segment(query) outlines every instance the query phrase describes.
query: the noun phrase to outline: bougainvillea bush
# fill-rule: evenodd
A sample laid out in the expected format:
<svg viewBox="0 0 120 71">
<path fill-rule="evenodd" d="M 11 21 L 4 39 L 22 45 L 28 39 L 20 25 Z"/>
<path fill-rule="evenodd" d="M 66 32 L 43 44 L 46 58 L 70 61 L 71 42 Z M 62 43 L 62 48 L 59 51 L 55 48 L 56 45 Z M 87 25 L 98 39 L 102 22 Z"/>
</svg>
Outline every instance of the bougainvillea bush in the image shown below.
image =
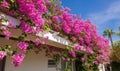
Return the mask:
<svg viewBox="0 0 120 71">
<path fill-rule="evenodd" d="M 4 46 L 6 47 L 1 47 L 0 50 L 0 60 L 2 60 L 5 56 L 9 55 L 12 56 L 13 60 L 12 64 L 15 66 L 19 66 L 22 62 L 25 57 L 27 51 L 28 51 L 31 49 L 39 51 L 42 49 L 46 49 L 46 55 L 51 55 L 49 52 L 53 50 L 59 51 L 58 54 L 51 54 L 54 56 L 58 55 L 58 58 L 65 60 L 69 62 L 77 59 L 77 55 L 78 53 L 84 50 L 83 56 L 80 58 L 82 59 L 78 58 L 83 62 L 83 66 L 87 67 L 88 68 L 92 67 L 92 65 L 96 65 L 109 63 L 109 58 L 110 48 L 109 43 L 107 39 L 100 36 L 97 31 L 96 26 L 88 20 L 84 20 L 80 17 L 73 14 L 70 14 L 70 9 L 66 7 L 61 6 L 60 1 L 52 0 L 0 0 L 0 11 L 4 12 L 4 13 L 17 19 L 20 21 L 20 25 L 15 26 L 11 24 L 15 23 L 13 22 L 4 18 L 1 18 L 1 23 L 6 21 L 7 22 L 9 23 L 9 26 L 0 26 L 0 34 L 4 34 L 4 35 L 8 40 L 12 37 L 11 35 L 12 33 L 8 30 L 13 29 L 20 29 L 22 32 L 21 36 L 17 39 L 18 43 L 16 48 L 21 50 L 21 52 L 16 51 L 18 50 L 13 50 L 11 46 L 9 45 Z M 45 45 L 45 42 L 43 41 L 38 37 L 35 42 L 29 42 L 24 40 L 24 38 L 28 35 L 35 35 L 42 32 L 49 32 L 52 30 L 60 33 L 58 34 L 64 37 L 72 43 L 66 47 L 63 48 L 65 48 L 62 52 L 62 54 L 59 54 L 60 51 L 61 53 L 61 49 L 57 48 L 59 49 L 53 47 L 49 48 L 49 46 Z M 88 57 L 92 56 L 92 59 Z M 91 64 L 90 62 L 92 62 L 92 64 Z M 71 47 L 72 45 L 72 49 Z"/>
</svg>

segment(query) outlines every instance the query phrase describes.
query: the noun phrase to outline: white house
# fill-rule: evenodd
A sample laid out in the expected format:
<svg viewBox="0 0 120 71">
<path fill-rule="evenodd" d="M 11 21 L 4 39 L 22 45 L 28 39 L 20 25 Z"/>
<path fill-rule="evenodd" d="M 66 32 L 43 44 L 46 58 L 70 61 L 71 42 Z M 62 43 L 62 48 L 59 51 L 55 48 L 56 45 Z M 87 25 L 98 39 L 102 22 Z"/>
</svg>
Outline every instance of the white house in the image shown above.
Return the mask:
<svg viewBox="0 0 120 71">
<path fill-rule="evenodd" d="M 56 71 L 56 67 L 54 62 L 52 58 L 45 56 L 45 52 L 44 49 L 41 53 L 37 54 L 36 54 L 33 52 L 28 52 L 26 57 L 22 64 L 18 67 L 14 67 L 11 63 L 11 57 L 8 57 L 7 55 L 6 60 L 5 58 L 2 62 L 1 60 L 1 69 L 0 71 Z M 45 41 L 47 45 L 54 46 L 59 48 L 63 48 L 67 45 L 70 44 L 68 43 L 70 42 L 65 39 L 59 36 L 58 37 L 56 33 L 39 33 L 41 34 L 37 34 L 36 36 L 30 35 L 25 38 L 26 41 L 35 41 L 36 37 L 37 35 L 38 36 L 43 40 Z M 17 44 L 16 40 L 11 39 L 9 40 L 5 39 L 1 34 L 0 36 L 0 46 L 5 46 L 3 45 L 9 44 L 13 46 L 11 47 L 18 47 L 16 46 Z M 14 21 L 14 25 L 19 25 L 19 21 L 15 19 L 14 18 L 9 16 L 2 13 L 0 13 L 0 14 L 1 17 L 5 17 L 6 19 Z M 16 38 L 22 33 L 19 29 L 17 30 L 10 30 L 12 33 L 12 37 Z M 65 64 L 64 65 L 62 61 L 59 65 L 59 71 L 63 71 L 61 70 L 65 67 L 62 67 L 66 65 Z M 7 25 L 9 24 L 5 23 L 0 23 L 0 24 L 8 26 Z M 46 40 L 45 36 L 46 38 L 47 36 L 49 37 L 47 41 Z M 74 71 L 73 68 L 72 70 Z"/>
<path fill-rule="evenodd" d="M 11 57 L 9 57 L 7 56 L 5 60 L 4 58 L 4 60 L 0 62 L 0 71 L 56 71 L 56 67 L 53 59 L 49 57 L 47 57 L 45 56 L 45 52 L 44 50 L 42 51 L 40 52 L 42 53 L 36 54 L 33 52 L 28 52 L 26 57 L 22 64 L 18 67 L 14 67 L 11 63 Z M 56 32 L 54 33 L 50 33 L 50 32 L 48 33 L 42 33 L 38 34 L 35 36 L 31 35 L 27 36 L 25 40 L 28 41 L 35 41 L 35 37 L 38 36 L 43 40 L 45 41 L 47 45 L 53 46 L 59 48 L 64 48 L 67 44 L 68 46 L 70 42 L 64 38 L 63 38 L 59 36 L 58 36 Z M 11 47 L 18 47 L 16 46 L 17 44 L 16 40 L 12 39 L 9 40 L 5 39 L 1 34 L 0 36 L 0 46 L 5 46 L 3 45 L 9 44 L 13 46 Z M 13 18 L 2 13 L 0 13 L 0 18 L 1 16 L 4 17 L 9 20 L 10 19 L 14 21 L 14 25 L 18 25 L 19 23 L 19 21 Z M 12 37 L 17 38 L 21 33 L 22 32 L 18 29 L 19 30 L 11 30 L 12 34 Z M 63 71 L 63 70 L 65 66 L 65 62 L 61 61 L 61 63 L 59 65 L 59 71 Z M 75 63 L 72 63 L 71 66 L 71 71 L 76 71 L 75 68 Z M 105 71 L 104 70 L 104 67 L 101 68 L 100 66 L 100 71 Z M 9 24 L 5 23 L 0 23 L 0 24 L 8 26 L 7 25 Z M 47 35 L 49 38 L 46 42 L 45 38 Z"/>
</svg>

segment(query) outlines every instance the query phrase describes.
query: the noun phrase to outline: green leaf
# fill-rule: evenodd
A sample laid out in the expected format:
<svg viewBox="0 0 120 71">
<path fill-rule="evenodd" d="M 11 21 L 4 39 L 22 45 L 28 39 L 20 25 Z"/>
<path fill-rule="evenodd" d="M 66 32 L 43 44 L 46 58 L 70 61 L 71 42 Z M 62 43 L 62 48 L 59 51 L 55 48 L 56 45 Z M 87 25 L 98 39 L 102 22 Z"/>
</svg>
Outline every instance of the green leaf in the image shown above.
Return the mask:
<svg viewBox="0 0 120 71">
<path fill-rule="evenodd" d="M 16 2 L 14 1 L 16 0 L 11 0 L 12 3 Z"/>
<path fill-rule="evenodd" d="M 55 0 L 51 0 L 51 2 L 55 2 Z"/>
</svg>

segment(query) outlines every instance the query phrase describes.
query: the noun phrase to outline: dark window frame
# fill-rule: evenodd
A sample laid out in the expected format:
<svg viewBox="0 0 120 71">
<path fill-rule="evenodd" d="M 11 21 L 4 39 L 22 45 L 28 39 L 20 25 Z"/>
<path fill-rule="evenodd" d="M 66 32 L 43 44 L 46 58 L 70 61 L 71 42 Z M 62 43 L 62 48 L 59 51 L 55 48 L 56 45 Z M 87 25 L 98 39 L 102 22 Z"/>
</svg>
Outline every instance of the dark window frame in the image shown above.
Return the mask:
<svg viewBox="0 0 120 71">
<path fill-rule="evenodd" d="M 56 68 L 56 63 L 54 59 L 48 59 L 48 68 Z"/>
<path fill-rule="evenodd" d="M 0 61 L 0 66 L 1 64 L 0 71 L 5 71 L 5 69 L 6 57 L 4 57 L 3 60 Z"/>
</svg>

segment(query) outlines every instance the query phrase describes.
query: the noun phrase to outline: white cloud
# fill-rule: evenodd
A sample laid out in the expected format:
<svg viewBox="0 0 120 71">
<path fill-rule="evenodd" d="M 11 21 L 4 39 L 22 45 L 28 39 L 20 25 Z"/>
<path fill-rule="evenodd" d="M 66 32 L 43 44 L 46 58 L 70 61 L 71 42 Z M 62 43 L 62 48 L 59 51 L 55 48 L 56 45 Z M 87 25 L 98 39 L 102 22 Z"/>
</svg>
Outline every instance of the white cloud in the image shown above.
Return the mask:
<svg viewBox="0 0 120 71">
<path fill-rule="evenodd" d="M 93 21 L 91 22 L 93 22 L 98 25 L 106 23 L 112 20 L 120 20 L 120 1 L 118 1 L 113 3 L 108 7 L 108 8 L 104 10 L 97 13 L 94 13 L 87 16 Z"/>
</svg>

